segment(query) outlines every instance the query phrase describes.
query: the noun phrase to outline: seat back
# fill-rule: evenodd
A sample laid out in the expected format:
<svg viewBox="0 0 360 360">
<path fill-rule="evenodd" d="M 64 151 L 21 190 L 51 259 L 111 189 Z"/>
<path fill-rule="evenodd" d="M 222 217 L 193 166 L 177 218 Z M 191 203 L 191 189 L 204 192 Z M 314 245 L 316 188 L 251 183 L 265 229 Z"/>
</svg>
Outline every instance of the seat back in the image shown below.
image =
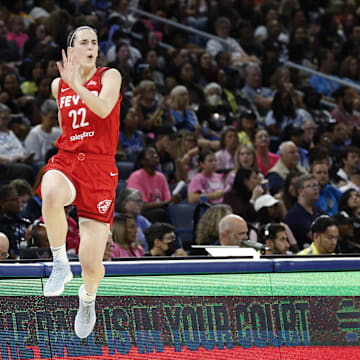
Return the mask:
<svg viewBox="0 0 360 360">
<path fill-rule="evenodd" d="M 127 180 L 134 168 L 134 162 L 130 161 L 117 161 L 116 164 L 117 167 L 119 172 L 119 180 Z"/>
</svg>

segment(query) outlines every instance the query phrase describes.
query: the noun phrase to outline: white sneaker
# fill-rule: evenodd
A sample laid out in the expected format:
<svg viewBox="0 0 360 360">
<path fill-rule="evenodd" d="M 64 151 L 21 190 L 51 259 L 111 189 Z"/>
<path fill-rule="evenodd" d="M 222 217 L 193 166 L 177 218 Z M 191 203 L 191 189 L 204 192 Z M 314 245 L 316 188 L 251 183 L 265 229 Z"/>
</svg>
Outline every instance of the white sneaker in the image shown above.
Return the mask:
<svg viewBox="0 0 360 360">
<path fill-rule="evenodd" d="M 96 322 L 95 303 L 95 299 L 89 302 L 84 301 L 80 297 L 80 293 L 86 289 L 83 284 L 79 290 L 79 308 L 75 318 L 75 322 L 74 327 L 76 335 L 80 338 L 85 338 L 89 336 L 93 329 Z"/>
<path fill-rule="evenodd" d="M 65 263 L 60 260 L 54 260 L 52 271 L 50 276 L 44 288 L 44 296 L 58 296 L 62 294 L 64 290 L 64 284 L 72 280 L 73 276 L 70 265 L 69 263 Z"/>
</svg>

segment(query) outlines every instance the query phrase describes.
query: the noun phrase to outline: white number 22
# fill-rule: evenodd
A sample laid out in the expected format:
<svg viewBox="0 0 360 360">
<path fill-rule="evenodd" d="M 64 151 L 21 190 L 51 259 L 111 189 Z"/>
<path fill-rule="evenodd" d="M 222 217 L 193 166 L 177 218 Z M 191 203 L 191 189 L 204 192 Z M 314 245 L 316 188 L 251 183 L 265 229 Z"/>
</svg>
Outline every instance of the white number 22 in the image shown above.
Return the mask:
<svg viewBox="0 0 360 360">
<path fill-rule="evenodd" d="M 69 117 L 73 119 L 72 124 L 72 128 L 75 129 L 82 127 L 88 126 L 90 124 L 85 120 L 86 118 L 86 110 L 85 108 L 81 108 L 76 111 L 77 110 L 73 110 L 69 111 Z M 79 118 L 81 117 L 80 123 L 78 123 L 78 116 Z"/>
</svg>

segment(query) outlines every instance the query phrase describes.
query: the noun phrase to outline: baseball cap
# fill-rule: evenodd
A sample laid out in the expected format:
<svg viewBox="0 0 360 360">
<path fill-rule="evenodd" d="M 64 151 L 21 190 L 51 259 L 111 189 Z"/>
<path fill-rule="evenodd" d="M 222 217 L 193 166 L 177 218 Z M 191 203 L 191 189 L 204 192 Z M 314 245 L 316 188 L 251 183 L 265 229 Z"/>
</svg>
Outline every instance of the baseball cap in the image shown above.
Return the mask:
<svg viewBox="0 0 360 360">
<path fill-rule="evenodd" d="M 343 225 L 353 223 L 354 220 L 352 216 L 345 211 L 343 211 L 345 210 L 341 211 L 337 214 L 333 216 L 337 223 L 341 225 Z"/>
<path fill-rule="evenodd" d="M 279 201 L 269 194 L 265 194 L 256 199 L 254 206 L 255 211 L 257 212 L 264 207 L 270 207 L 278 203 L 279 203 Z"/>
</svg>

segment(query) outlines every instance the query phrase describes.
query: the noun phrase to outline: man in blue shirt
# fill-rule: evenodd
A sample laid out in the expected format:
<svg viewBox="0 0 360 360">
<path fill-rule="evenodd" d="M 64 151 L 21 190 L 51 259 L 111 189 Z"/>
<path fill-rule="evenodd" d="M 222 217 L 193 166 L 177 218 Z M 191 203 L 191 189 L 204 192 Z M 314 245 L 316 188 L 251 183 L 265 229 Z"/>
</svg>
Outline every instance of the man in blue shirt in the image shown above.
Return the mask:
<svg viewBox="0 0 360 360">
<path fill-rule="evenodd" d="M 311 174 L 315 177 L 318 182 L 320 187 L 319 198 L 315 205 L 319 207 L 329 215 L 331 216 L 335 215 L 338 211 L 338 202 L 342 194 L 340 190 L 333 186 L 329 184 L 329 169 L 327 164 L 323 162 L 318 162 L 312 165 L 311 170 Z"/>
<path fill-rule="evenodd" d="M 296 239 L 300 249 L 304 249 L 304 245 L 309 245 L 312 241 L 311 225 L 314 219 L 320 215 L 325 214 L 322 210 L 315 205 L 319 198 L 319 183 L 313 175 L 303 175 L 296 181 L 295 186 L 297 197 L 297 201 L 289 210 L 286 216 L 285 221 L 292 231 Z"/>
</svg>

